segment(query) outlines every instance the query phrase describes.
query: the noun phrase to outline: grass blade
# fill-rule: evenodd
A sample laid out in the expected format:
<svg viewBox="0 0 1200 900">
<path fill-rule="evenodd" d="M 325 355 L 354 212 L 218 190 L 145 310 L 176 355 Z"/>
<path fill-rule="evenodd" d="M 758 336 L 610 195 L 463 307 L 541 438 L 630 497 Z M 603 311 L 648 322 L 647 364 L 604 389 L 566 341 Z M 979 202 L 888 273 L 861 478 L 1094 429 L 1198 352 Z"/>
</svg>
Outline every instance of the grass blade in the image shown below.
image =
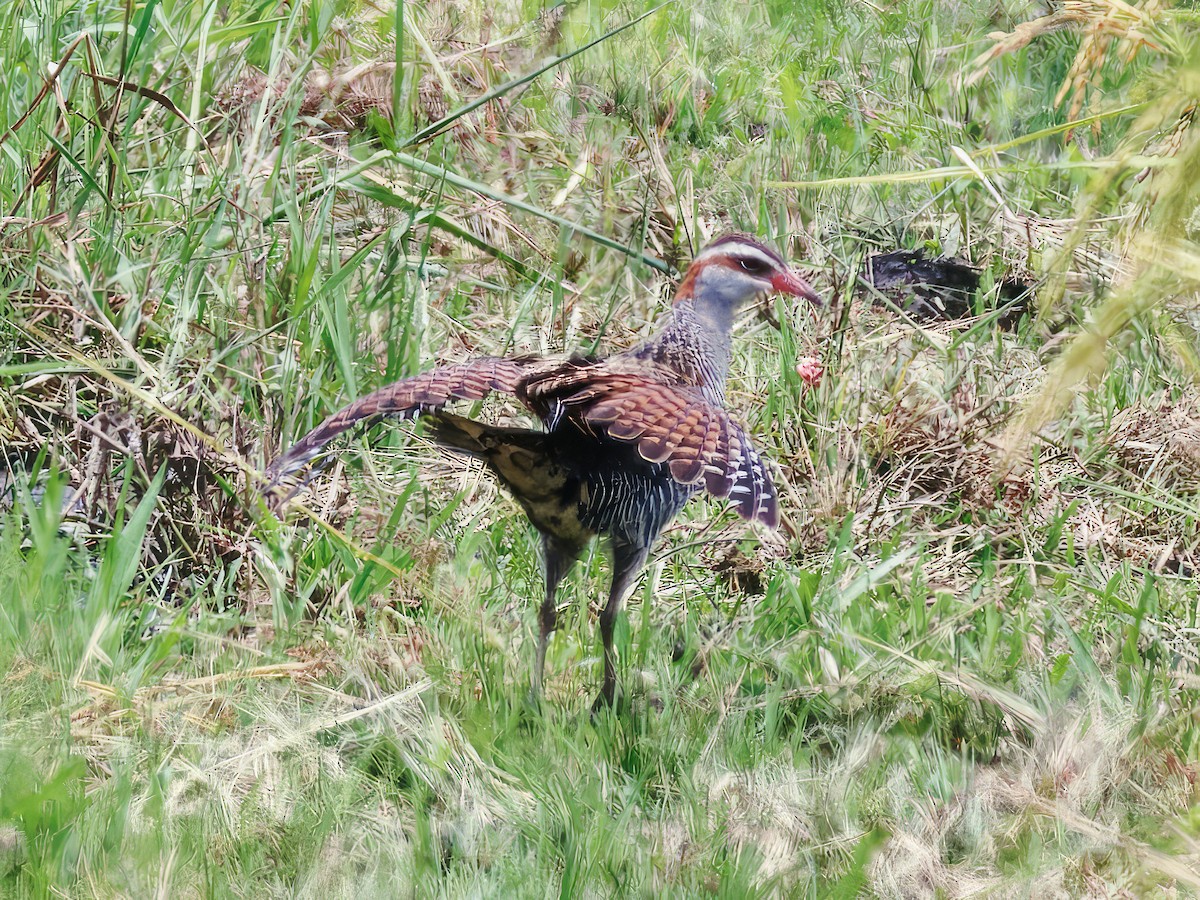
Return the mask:
<svg viewBox="0 0 1200 900">
<path fill-rule="evenodd" d="M 531 82 L 546 72 L 579 55 L 648 18 L 669 4 L 672 0 L 652 8 L 641 15 L 609 31 L 590 42 L 566 54 L 557 57 L 530 73 L 504 83 L 474 100 L 451 112 L 417 132 L 400 146 L 409 148 L 433 137 L 464 116 L 515 89 Z"/>
<path fill-rule="evenodd" d="M 672 275 L 672 269 L 667 263 L 655 257 L 632 249 L 619 241 L 514 197 L 480 182 L 464 177 L 444 167 L 401 152 L 390 154 L 396 162 L 415 171 L 443 180 L 447 183 L 475 193 L 551 222 L 570 232 L 577 233 L 600 245 L 620 252 L 660 272 Z"/>
</svg>

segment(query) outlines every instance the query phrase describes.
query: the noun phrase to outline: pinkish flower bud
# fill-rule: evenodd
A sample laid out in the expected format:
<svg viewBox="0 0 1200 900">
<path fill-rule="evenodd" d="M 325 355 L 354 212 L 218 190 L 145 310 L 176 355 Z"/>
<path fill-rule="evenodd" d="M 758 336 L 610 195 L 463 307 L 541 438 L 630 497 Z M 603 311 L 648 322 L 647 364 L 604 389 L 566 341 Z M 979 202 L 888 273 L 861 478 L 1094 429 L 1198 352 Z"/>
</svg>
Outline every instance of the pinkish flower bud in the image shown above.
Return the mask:
<svg viewBox="0 0 1200 900">
<path fill-rule="evenodd" d="M 820 381 L 824 373 L 824 368 L 818 358 L 809 356 L 799 360 L 796 366 L 796 372 L 807 386 L 816 386 Z"/>
</svg>

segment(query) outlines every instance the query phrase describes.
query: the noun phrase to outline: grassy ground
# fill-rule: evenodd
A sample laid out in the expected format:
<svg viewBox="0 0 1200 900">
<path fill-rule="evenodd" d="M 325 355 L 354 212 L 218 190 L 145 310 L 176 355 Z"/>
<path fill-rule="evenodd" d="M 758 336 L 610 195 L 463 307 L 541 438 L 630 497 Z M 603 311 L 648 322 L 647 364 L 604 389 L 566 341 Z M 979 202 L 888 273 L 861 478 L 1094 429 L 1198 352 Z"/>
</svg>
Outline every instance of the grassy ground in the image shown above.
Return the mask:
<svg viewBox="0 0 1200 900">
<path fill-rule="evenodd" d="M 799 896 L 1190 896 L 1200 891 L 1196 526 L 1200 480 L 1196 218 L 1200 144 L 1190 122 L 1200 84 L 1194 13 L 1083 4 L 1039 24 L 1034 4 L 720 2 L 535 4 L 439 0 L 403 10 L 338 2 L 120 5 L 20 0 L 1 9 L 0 442 L 0 894 L 79 896 L 778 895 Z M 353 441 L 280 523 L 255 498 L 252 473 L 334 407 L 431 362 L 488 353 L 624 347 L 648 333 L 672 286 L 650 259 L 682 264 L 705 239 L 730 228 L 758 233 L 784 249 L 832 302 L 818 315 L 780 302 L 740 326 L 729 403 L 777 469 L 786 522 L 777 534 L 751 532 L 723 505 L 697 500 L 665 537 L 617 633 L 631 700 L 617 715 L 587 716 L 600 668 L 593 613 L 607 574 L 597 552 L 570 579 L 541 712 L 525 705 L 540 583 L 536 545 L 517 509 L 479 472 L 401 425 Z M 929 327 L 874 305 L 852 287 L 867 252 L 898 247 L 961 255 L 986 270 L 975 320 Z M 1038 306 L 1012 332 L 997 328 L 991 283 L 1011 272 L 1038 280 Z M 642 21 L 459 117 L 456 111 L 649 11 Z M 809 390 L 794 368 L 804 355 L 822 359 L 827 377 Z"/>
</svg>

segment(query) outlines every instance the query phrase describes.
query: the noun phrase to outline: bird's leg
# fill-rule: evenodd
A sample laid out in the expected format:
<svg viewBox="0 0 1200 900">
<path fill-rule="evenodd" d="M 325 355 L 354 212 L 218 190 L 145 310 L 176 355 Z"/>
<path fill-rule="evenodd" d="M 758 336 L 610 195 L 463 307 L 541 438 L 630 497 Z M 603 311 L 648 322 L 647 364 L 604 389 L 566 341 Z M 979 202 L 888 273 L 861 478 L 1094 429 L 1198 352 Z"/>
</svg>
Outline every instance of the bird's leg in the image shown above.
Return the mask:
<svg viewBox="0 0 1200 900">
<path fill-rule="evenodd" d="M 556 626 L 557 613 L 556 606 L 556 585 L 552 586 L 547 579 L 546 595 L 540 607 L 538 620 L 540 629 L 531 692 L 536 699 L 541 695 L 544 676 L 545 660 L 549 639 Z"/>
<path fill-rule="evenodd" d="M 545 585 L 545 596 L 539 610 L 539 636 L 531 688 L 531 695 L 534 701 L 540 698 L 544 675 L 545 658 L 549 639 L 557 625 L 557 609 L 556 596 L 558 585 L 574 564 L 580 552 L 578 548 L 564 546 L 543 534 Z"/>
<path fill-rule="evenodd" d="M 613 632 L 616 618 L 639 573 L 645 564 L 648 556 L 648 548 L 636 546 L 614 538 L 612 550 L 613 562 L 613 576 L 607 603 L 599 618 L 599 623 L 603 647 L 604 663 L 604 676 L 600 694 L 593 705 L 593 711 L 614 704 L 616 697 L 616 660 L 613 645 Z"/>
<path fill-rule="evenodd" d="M 532 679 L 531 694 L 535 700 L 541 697 L 544 676 L 545 660 L 549 639 L 556 627 L 557 621 L 556 592 L 559 578 L 553 578 L 548 567 L 546 575 L 546 589 L 545 596 L 539 610 L 539 635 L 536 653 L 536 659 Z"/>
</svg>

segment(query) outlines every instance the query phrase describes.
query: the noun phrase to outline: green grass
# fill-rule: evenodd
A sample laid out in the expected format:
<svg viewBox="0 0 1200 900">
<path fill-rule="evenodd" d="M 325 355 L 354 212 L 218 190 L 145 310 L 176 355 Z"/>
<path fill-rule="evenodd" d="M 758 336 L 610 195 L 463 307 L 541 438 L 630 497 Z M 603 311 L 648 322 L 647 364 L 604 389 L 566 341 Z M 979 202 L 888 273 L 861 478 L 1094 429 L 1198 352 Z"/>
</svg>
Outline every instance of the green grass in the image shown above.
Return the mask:
<svg viewBox="0 0 1200 900">
<path fill-rule="evenodd" d="M 1053 102 L 1082 41 L 1079 29 L 1043 34 L 964 86 L 991 34 L 1037 17 L 1031 4 L 642 2 L 406 4 L 403 11 L 343 3 L 11 4 L 0 11 L 0 205 L 0 444 L 0 896 L 741 896 L 1194 895 L 1200 891 L 1196 530 L 1200 489 L 1196 216 L 1200 141 L 1175 123 L 1199 92 L 1195 12 L 1161 12 L 1135 60 L 1096 59 L 1080 126 Z M 831 302 L 818 314 L 775 300 L 770 320 L 750 310 L 739 328 L 728 403 L 777 469 L 786 526 L 775 534 L 750 530 L 719 503 L 697 500 L 665 536 L 616 632 L 630 703 L 593 720 L 586 712 L 601 675 L 594 613 L 608 574 L 598 551 L 569 577 L 540 710 L 526 703 L 541 581 L 536 542 L 519 511 L 485 476 L 403 424 L 354 439 L 281 523 L 255 498 L 253 473 L 336 406 L 434 362 L 481 354 L 623 348 L 648 334 L 672 291 L 663 269 L 681 267 L 706 238 L 730 228 L 756 232 L 789 253 Z M 899 246 L 966 256 L 997 278 L 1012 270 L 1039 280 L 1039 309 L 1010 333 L 997 328 L 986 289 L 973 324 L 921 327 L 851 290 L 865 254 Z M 827 377 L 809 390 L 794 368 L 807 355 L 822 359 Z M 75 46 L 52 91 L 40 96 L 47 67 Z"/>
</svg>

